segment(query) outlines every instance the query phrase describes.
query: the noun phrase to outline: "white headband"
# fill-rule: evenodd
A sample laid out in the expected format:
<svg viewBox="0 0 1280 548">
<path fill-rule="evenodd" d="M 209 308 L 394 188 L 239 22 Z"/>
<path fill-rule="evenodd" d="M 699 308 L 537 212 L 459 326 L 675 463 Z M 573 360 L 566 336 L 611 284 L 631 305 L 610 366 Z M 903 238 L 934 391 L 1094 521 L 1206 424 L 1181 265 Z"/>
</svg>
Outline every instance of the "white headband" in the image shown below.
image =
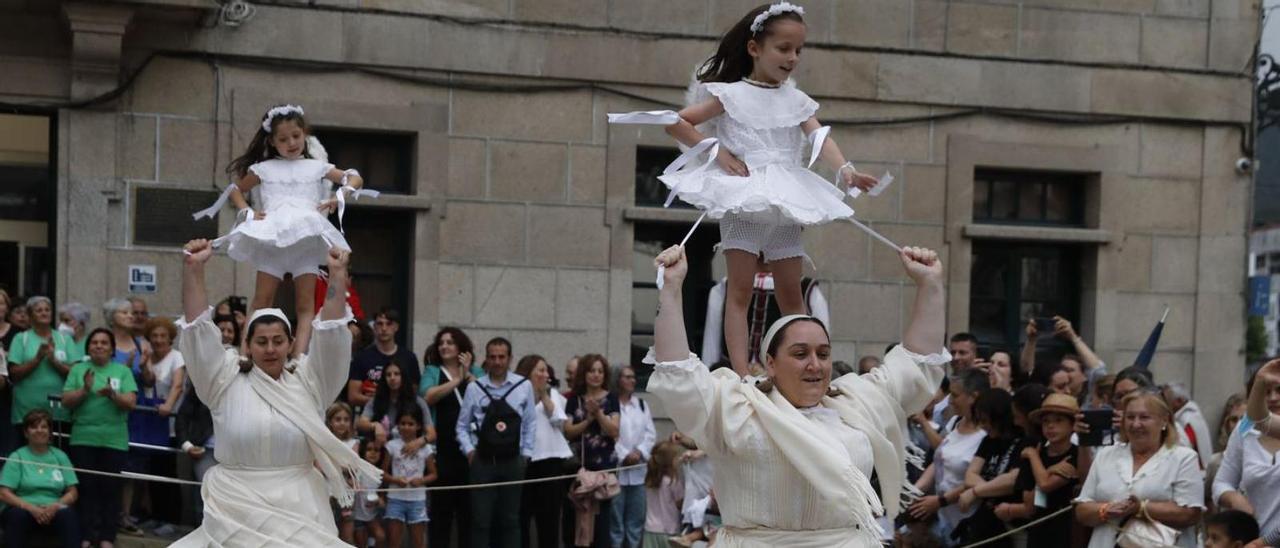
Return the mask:
<svg viewBox="0 0 1280 548">
<path fill-rule="evenodd" d="M 254 311 L 249 321 L 246 325 L 252 325 L 253 322 L 263 317 L 272 317 L 277 318 L 285 323 L 289 332 L 292 332 L 292 325 L 281 309 L 277 308 L 265 308 Z"/>
<path fill-rule="evenodd" d="M 804 314 L 794 314 L 785 316 L 775 321 L 771 326 L 764 337 L 760 348 L 758 357 L 761 364 L 767 363 L 768 350 L 774 338 L 784 327 L 797 320 L 810 320 L 815 322 L 822 326 L 825 333 L 826 327 L 822 322 L 813 316 Z"/>
<path fill-rule="evenodd" d="M 302 107 L 294 105 L 285 105 L 272 108 L 267 113 L 262 125 L 263 130 L 270 134 L 272 130 L 271 125 L 273 119 L 277 116 L 295 113 L 299 115 L 305 115 Z"/>
<path fill-rule="evenodd" d="M 750 30 L 753 34 L 761 32 L 769 19 L 780 14 L 788 12 L 794 12 L 798 15 L 803 16 L 804 12 L 803 8 L 785 1 L 771 5 L 764 11 L 756 16 L 751 25 Z"/>
</svg>

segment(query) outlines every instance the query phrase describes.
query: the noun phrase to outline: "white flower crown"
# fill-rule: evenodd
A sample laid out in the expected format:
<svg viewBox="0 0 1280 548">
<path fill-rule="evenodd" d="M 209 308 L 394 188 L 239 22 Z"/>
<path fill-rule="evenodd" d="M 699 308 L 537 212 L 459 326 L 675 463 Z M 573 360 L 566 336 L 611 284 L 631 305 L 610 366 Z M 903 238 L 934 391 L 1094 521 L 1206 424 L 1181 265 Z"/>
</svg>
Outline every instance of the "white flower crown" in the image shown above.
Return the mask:
<svg viewBox="0 0 1280 548">
<path fill-rule="evenodd" d="M 285 105 L 271 108 L 267 113 L 262 125 L 263 130 L 270 134 L 272 130 L 271 125 L 273 117 L 295 113 L 301 116 L 305 114 L 301 106 L 294 105 Z"/>
<path fill-rule="evenodd" d="M 771 5 L 764 11 L 756 16 L 751 25 L 750 30 L 753 34 L 762 31 L 767 21 L 773 17 L 788 12 L 794 12 L 799 15 L 803 16 L 804 12 L 803 8 L 785 1 Z"/>
</svg>

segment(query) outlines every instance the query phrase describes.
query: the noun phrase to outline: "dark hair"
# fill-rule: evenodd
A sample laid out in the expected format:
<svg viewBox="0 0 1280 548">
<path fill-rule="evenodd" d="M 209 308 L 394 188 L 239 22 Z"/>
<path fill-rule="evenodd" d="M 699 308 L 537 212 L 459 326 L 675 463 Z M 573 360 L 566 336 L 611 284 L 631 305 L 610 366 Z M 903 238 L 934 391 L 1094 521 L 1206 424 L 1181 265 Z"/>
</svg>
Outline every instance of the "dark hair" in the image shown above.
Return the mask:
<svg viewBox="0 0 1280 548">
<path fill-rule="evenodd" d="M 293 121 L 306 134 L 310 134 L 310 128 L 302 114 L 292 110 L 286 113 L 278 114 L 270 118 L 270 131 L 266 130 L 259 124 L 245 152 L 230 163 L 225 170 L 227 174 L 232 175 L 237 178 L 245 177 L 249 171 L 251 165 L 276 157 L 277 153 L 270 142 L 274 131 L 280 123 L 287 121 Z M 311 158 L 308 144 L 304 143 L 303 157 Z M 267 113 L 263 114 L 261 121 L 267 121 Z"/>
<path fill-rule="evenodd" d="M 980 421 L 985 419 L 992 426 L 987 435 L 996 438 L 1006 438 L 1016 435 L 1011 406 L 1012 398 L 1010 394 L 1001 388 L 988 388 L 979 395 L 973 406 L 973 417 Z"/>
<path fill-rule="evenodd" d="M 528 378 L 531 374 L 537 363 L 546 361 L 543 357 L 537 354 L 531 354 L 525 356 L 520 359 L 516 367 L 515 372 L 519 375 Z M 552 368 L 548 365 L 548 373 L 554 378 L 553 374 L 551 372 Z"/>
<path fill-rule="evenodd" d="M 272 315 L 263 315 L 249 323 L 246 329 L 245 337 L 250 340 L 254 337 L 254 333 L 259 326 L 274 325 L 281 325 L 283 328 L 288 339 L 292 341 L 294 336 L 290 324 L 280 317 Z"/>
<path fill-rule="evenodd" d="M 964 342 L 969 342 L 975 345 L 975 348 L 979 343 L 977 337 L 970 333 L 966 332 L 960 332 L 953 335 L 949 340 L 951 343 Z"/>
<path fill-rule="evenodd" d="M 23 426 L 23 432 L 25 436 L 26 431 L 36 427 L 39 423 L 44 422 L 47 426 L 52 427 L 52 416 L 50 412 L 43 408 L 36 408 L 27 412 L 24 417 L 22 422 Z"/>
<path fill-rule="evenodd" d="M 113 356 L 116 350 L 116 340 L 113 331 L 104 327 L 100 327 L 92 330 L 86 338 L 86 349 L 87 351 L 88 342 L 91 341 L 94 336 L 100 333 L 108 336 Z"/>
<path fill-rule="evenodd" d="M 359 440 L 359 455 L 362 460 L 370 444 L 375 442 L 376 440 L 372 438 L 367 438 L 361 437 Z M 378 462 L 381 463 L 387 456 L 385 445 L 379 445 L 379 451 L 381 455 Z"/>
<path fill-rule="evenodd" d="M 760 44 L 767 37 L 774 22 L 786 19 L 804 24 L 803 16 L 793 11 L 788 11 L 769 17 L 759 32 L 752 32 L 750 28 L 756 17 L 767 10 L 772 4 L 765 4 L 752 9 L 723 35 L 715 53 L 698 67 L 696 79 L 701 82 L 737 82 L 750 74 L 753 67 L 753 61 L 747 50 L 748 41 L 756 41 Z"/>
<path fill-rule="evenodd" d="M 353 336 L 353 342 L 354 348 L 363 348 L 371 344 L 373 340 L 373 333 L 368 323 L 353 319 L 348 323 L 348 327 L 355 324 L 358 333 Z"/>
<path fill-rule="evenodd" d="M 610 377 L 610 366 L 608 361 L 603 355 L 597 354 L 585 354 L 580 357 L 579 364 L 574 378 L 572 381 L 572 387 L 574 394 L 581 397 L 585 397 L 588 390 L 586 377 L 591 368 L 598 362 L 602 364 L 604 377 L 602 386 L 606 391 L 611 386 Z"/>
<path fill-rule="evenodd" d="M 396 423 L 398 426 L 399 421 L 406 416 L 412 417 L 418 423 L 420 432 L 419 433 L 425 432 L 426 426 L 424 415 L 421 408 L 415 404 L 404 406 L 399 409 L 399 413 L 395 416 Z"/>
<path fill-rule="evenodd" d="M 990 388 L 989 378 L 987 372 L 977 369 L 969 369 L 952 376 L 952 385 L 958 384 L 963 391 L 973 394 L 980 394 Z"/>
<path fill-rule="evenodd" d="M 1248 543 L 1260 537 L 1260 528 L 1255 518 L 1247 513 L 1236 510 L 1225 510 L 1206 518 L 1205 523 L 1206 528 L 1213 526 L 1222 527 L 1231 541 L 1237 541 Z"/>
<path fill-rule="evenodd" d="M 380 309 L 377 312 L 374 316 L 374 321 L 381 316 L 390 322 L 400 324 L 401 320 L 398 310 L 389 306 L 385 306 Z"/>
<path fill-rule="evenodd" d="M 1041 384 L 1033 383 L 1029 383 L 1015 390 L 1012 396 L 1012 404 L 1019 411 L 1027 415 L 1040 408 L 1045 398 L 1049 395 L 1050 391 L 1047 387 Z"/>
<path fill-rule="evenodd" d="M 1135 366 L 1130 366 L 1119 371 L 1116 375 L 1115 384 L 1119 384 L 1122 380 L 1129 380 L 1137 384 L 1140 389 L 1151 388 L 1155 386 L 1152 373 L 1148 369 Z"/>
<path fill-rule="evenodd" d="M 832 362 L 832 378 L 834 379 L 849 374 L 858 373 L 851 365 L 843 361 L 837 360 Z"/>
<path fill-rule="evenodd" d="M 241 329 L 239 324 L 233 315 L 220 315 L 213 318 L 213 322 L 215 326 L 224 322 L 228 322 L 232 325 L 233 335 L 233 345 L 238 346 L 241 342 Z"/>
<path fill-rule="evenodd" d="M 487 342 L 485 346 L 486 354 L 490 347 L 494 346 L 499 345 L 505 346 L 509 355 L 511 354 L 513 348 L 511 342 L 507 339 L 503 337 L 494 337 Z"/>
<path fill-rule="evenodd" d="M 805 316 L 792 319 L 779 328 L 775 336 L 769 341 L 769 345 L 766 351 L 767 356 L 776 358 L 778 348 L 786 337 L 786 334 L 792 326 L 799 322 L 810 322 L 818 325 L 829 338 L 829 333 L 824 323 L 816 318 L 809 316 Z"/>
<path fill-rule="evenodd" d="M 395 411 L 391 415 L 396 418 L 409 407 L 417 407 L 416 396 L 405 372 L 403 367 L 394 360 L 383 366 L 382 374 L 376 387 L 375 395 L 372 402 L 373 410 L 373 422 L 379 421 L 391 411 Z M 388 382 L 387 370 L 393 366 L 401 372 L 401 383 L 394 395 L 394 408 L 392 408 L 392 392 Z"/>
<path fill-rule="evenodd" d="M 232 295 L 224 299 L 220 304 L 227 304 L 232 314 L 238 311 L 243 314 L 247 314 L 247 299 L 243 296 Z"/>
<path fill-rule="evenodd" d="M 440 356 L 438 349 L 444 335 L 446 334 L 450 335 L 454 343 L 458 348 L 459 353 L 470 353 L 474 354 L 474 347 L 472 341 L 461 329 L 452 326 L 448 326 L 440 329 L 436 334 L 431 345 L 426 350 L 424 354 L 424 363 L 435 365 L 443 365 L 443 360 Z M 461 364 L 465 367 L 469 367 L 473 364 Z"/>
</svg>

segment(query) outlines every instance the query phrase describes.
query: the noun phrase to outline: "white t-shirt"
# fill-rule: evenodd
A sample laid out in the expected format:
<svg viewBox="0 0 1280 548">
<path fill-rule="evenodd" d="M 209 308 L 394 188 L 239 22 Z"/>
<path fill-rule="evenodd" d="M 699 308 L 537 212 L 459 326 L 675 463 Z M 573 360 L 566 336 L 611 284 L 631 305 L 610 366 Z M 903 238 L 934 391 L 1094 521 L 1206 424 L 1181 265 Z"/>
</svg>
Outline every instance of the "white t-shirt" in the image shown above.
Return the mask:
<svg viewBox="0 0 1280 548">
<path fill-rule="evenodd" d="M 535 406 L 535 428 L 534 447 L 532 461 L 538 461 L 553 458 L 570 458 L 573 454 L 563 432 L 563 425 L 567 418 L 565 410 L 566 398 L 555 390 L 550 390 L 550 396 L 555 407 L 550 417 L 548 417 L 543 404 L 540 400 Z"/>
<path fill-rule="evenodd" d="M 969 465 L 986 434 L 981 428 L 972 433 L 964 434 L 954 428 L 943 440 L 935 452 L 934 460 L 936 493 L 940 494 L 948 492 L 963 484 Z M 976 511 L 976 507 L 967 512 L 961 510 L 959 504 L 952 504 L 942 508 L 939 512 L 939 517 L 953 528 L 961 520 Z"/>
<path fill-rule="evenodd" d="M 173 385 L 174 372 L 178 369 L 185 367 L 184 357 L 177 349 L 171 349 L 164 358 L 149 366 L 156 378 L 154 387 L 150 389 L 152 396 L 162 400 L 166 399 Z M 185 396 L 185 391 L 174 403 L 171 412 L 175 414 L 180 407 Z M 175 436 L 175 420 L 171 415 L 169 421 L 170 437 Z"/>
<path fill-rule="evenodd" d="M 391 458 L 391 475 L 398 477 L 409 479 L 420 477 L 425 475 L 427 459 L 433 454 L 434 450 L 430 444 L 407 456 L 401 454 L 405 444 L 402 439 L 394 439 L 386 443 L 386 450 Z M 404 501 L 426 501 L 426 492 L 425 488 L 395 490 L 388 492 L 388 498 Z"/>
</svg>

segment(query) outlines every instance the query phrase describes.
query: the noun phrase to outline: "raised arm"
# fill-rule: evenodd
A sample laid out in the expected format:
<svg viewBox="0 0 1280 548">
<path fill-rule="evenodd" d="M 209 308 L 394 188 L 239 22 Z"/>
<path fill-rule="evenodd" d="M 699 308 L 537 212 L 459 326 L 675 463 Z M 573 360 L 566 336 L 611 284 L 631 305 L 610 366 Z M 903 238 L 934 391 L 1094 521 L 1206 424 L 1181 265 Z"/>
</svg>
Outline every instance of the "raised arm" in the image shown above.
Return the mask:
<svg viewBox="0 0 1280 548">
<path fill-rule="evenodd" d="M 185 255 L 183 281 L 183 298 L 184 320 L 189 323 L 193 322 L 209 308 L 205 278 L 205 264 L 213 254 L 213 247 L 207 239 L 196 239 L 188 242 L 184 247 Z"/>
<path fill-rule="evenodd" d="M 655 342 L 654 351 L 658 362 L 672 362 L 686 360 L 690 354 L 683 314 L 682 285 L 688 270 L 688 265 L 683 247 L 674 246 L 664 251 L 655 259 L 655 263 L 664 268 L 664 284 L 659 294 L 659 308 L 655 323 Z"/>
<path fill-rule="evenodd" d="M 1269 361 L 1257 371 L 1247 404 L 1247 417 L 1255 423 L 1261 433 L 1274 437 L 1280 437 L 1280 424 L 1273 424 L 1273 416 L 1267 405 L 1268 394 L 1280 384 L 1280 359 Z"/>
<path fill-rule="evenodd" d="M 261 183 L 261 179 L 253 172 L 249 171 L 235 183 L 236 188 L 231 191 L 230 200 L 236 208 L 239 213 L 251 209 L 244 195 L 248 193 L 256 186 Z M 257 212 L 256 218 L 262 219 L 262 212 Z M 238 213 L 238 217 L 246 214 Z"/>
<path fill-rule="evenodd" d="M 1036 350 L 1038 338 L 1038 331 L 1035 324 L 1035 319 L 1033 318 L 1028 321 L 1026 328 L 1026 340 L 1023 346 L 1021 353 L 1019 366 L 1025 375 L 1029 376 L 1034 373 L 1035 365 Z"/>
<path fill-rule="evenodd" d="M 713 97 L 705 101 L 689 106 L 678 113 L 680 119 L 674 124 L 666 127 L 666 132 L 682 144 L 691 147 L 696 145 L 707 137 L 694 127 L 724 113 L 723 105 L 718 98 Z"/>
<path fill-rule="evenodd" d="M 205 279 L 205 264 L 212 255 L 212 246 L 208 240 L 198 239 L 189 242 L 184 246 L 185 258 L 183 281 L 183 304 L 184 316 L 179 323 L 178 351 L 183 355 L 186 371 L 202 401 L 213 410 L 219 406 L 221 389 L 238 370 L 221 343 L 221 332 L 211 321 L 212 308 L 208 302 Z"/>
<path fill-rule="evenodd" d="M 313 335 L 310 341 L 306 368 L 318 392 L 317 397 L 322 409 L 336 398 L 347 384 L 351 354 L 351 331 L 345 326 L 350 318 L 346 308 L 345 297 L 348 281 L 349 252 L 331 247 L 328 258 L 328 281 L 324 304 L 319 315 L 313 322 Z"/>
<path fill-rule="evenodd" d="M 1067 341 L 1072 345 L 1075 352 L 1080 358 L 1085 368 L 1085 374 L 1104 365 L 1102 361 L 1093 351 L 1076 331 L 1070 321 L 1060 316 L 1055 316 L 1055 335 Z"/>
<path fill-rule="evenodd" d="M 906 349 L 916 354 L 928 354 L 942 352 L 945 335 L 945 294 L 942 278 L 942 264 L 936 252 L 922 248 L 907 247 L 902 250 L 900 256 L 907 274 L 917 286 L 911 314 L 903 339 L 903 344 Z"/>
</svg>

